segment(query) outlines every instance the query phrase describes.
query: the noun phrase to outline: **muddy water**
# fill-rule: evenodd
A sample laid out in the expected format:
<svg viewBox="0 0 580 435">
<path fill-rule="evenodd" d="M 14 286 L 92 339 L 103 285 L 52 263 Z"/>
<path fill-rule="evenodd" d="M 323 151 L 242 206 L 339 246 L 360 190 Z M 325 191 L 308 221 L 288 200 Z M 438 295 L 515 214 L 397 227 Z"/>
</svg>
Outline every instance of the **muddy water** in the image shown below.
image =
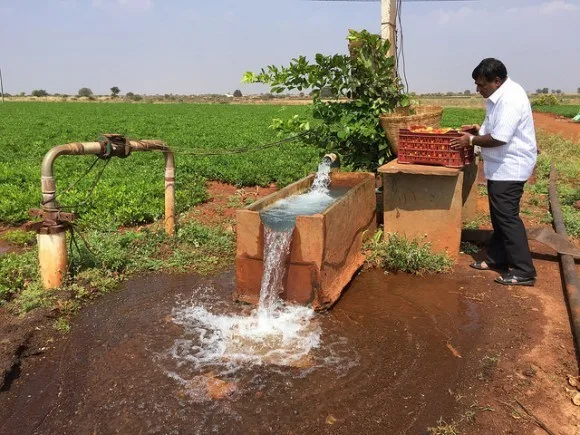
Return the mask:
<svg viewBox="0 0 580 435">
<path fill-rule="evenodd" d="M 169 354 L 176 341 L 184 338 L 186 331 L 171 318 L 175 308 L 187 304 L 193 295 L 211 311 L 239 313 L 246 309 L 229 301 L 234 285 L 232 272 L 208 281 L 191 276 L 149 276 L 129 282 L 123 291 L 106 297 L 80 314 L 68 336 L 42 355 L 26 362 L 8 390 L 0 393 L 0 433 L 205 433 L 213 431 L 221 433 L 421 433 L 441 416 L 450 415 L 457 405 L 449 391 L 455 391 L 464 385 L 461 375 L 463 356 L 478 345 L 480 323 L 478 307 L 462 296 L 464 283 L 445 276 L 427 280 L 406 275 L 385 275 L 377 270 L 360 274 L 333 310 L 315 317 L 322 330 L 321 343 L 303 366 L 285 367 L 268 365 L 248 366 L 227 372 L 194 365 L 196 361 L 176 360 Z M 219 391 L 207 392 L 209 383 Z"/>
</svg>

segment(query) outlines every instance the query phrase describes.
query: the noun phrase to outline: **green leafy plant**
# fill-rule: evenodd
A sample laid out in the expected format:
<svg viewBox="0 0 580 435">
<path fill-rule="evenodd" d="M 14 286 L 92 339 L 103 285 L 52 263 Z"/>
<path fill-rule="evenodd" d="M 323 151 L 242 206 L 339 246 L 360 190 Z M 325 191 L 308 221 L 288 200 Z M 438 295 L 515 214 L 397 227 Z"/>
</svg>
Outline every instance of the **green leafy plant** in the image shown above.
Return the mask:
<svg viewBox="0 0 580 435">
<path fill-rule="evenodd" d="M 448 272 L 451 268 L 453 264 L 452 259 L 444 253 L 440 253 L 432 252 L 430 243 L 425 243 L 418 239 L 410 240 L 395 233 L 387 233 L 386 241 L 383 236 L 383 232 L 380 230 L 364 245 L 368 263 L 382 268 L 389 271 L 400 271 L 409 273 L 420 274 L 425 272 L 438 273 Z"/>
<path fill-rule="evenodd" d="M 313 123 L 306 117 L 295 116 L 286 120 L 275 118 L 271 127 L 283 133 L 306 133 L 303 139 L 306 143 L 316 145 L 328 151 L 335 151 L 342 155 L 343 165 L 355 169 L 374 170 L 392 156 L 389 145 L 379 122 L 379 115 L 410 104 L 410 98 L 405 92 L 396 71 L 395 58 L 387 55 L 390 45 L 389 41 L 383 41 L 380 36 L 364 30 L 359 32 L 350 29 L 348 37 L 351 56 L 339 54 L 330 55 L 316 54 L 313 62 L 308 61 L 305 56 L 294 57 L 288 66 L 279 67 L 271 65 L 264 68 L 258 73 L 246 72 L 241 80 L 246 83 L 262 83 L 270 85 L 272 93 L 311 89 Z"/>
</svg>

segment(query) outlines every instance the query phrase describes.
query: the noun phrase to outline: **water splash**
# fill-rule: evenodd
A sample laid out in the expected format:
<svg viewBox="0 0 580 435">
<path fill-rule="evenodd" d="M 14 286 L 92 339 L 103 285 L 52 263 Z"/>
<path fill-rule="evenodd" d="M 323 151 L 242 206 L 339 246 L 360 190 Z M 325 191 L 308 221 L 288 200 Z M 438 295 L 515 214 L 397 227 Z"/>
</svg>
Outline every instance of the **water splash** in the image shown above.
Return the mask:
<svg viewBox="0 0 580 435">
<path fill-rule="evenodd" d="M 211 370 L 220 375 L 230 374 L 244 367 L 259 365 L 289 366 L 305 368 L 311 365 L 308 356 L 312 350 L 319 347 L 322 331 L 313 311 L 308 307 L 287 306 L 274 311 L 266 316 L 260 314 L 257 308 L 250 315 L 236 314 L 214 314 L 200 304 L 174 309 L 172 316 L 174 322 L 184 327 L 186 337 L 176 341 L 170 352 L 173 358 L 190 363 L 195 370 Z"/>
<path fill-rule="evenodd" d="M 307 307 L 287 305 L 280 300 L 279 295 L 284 290 L 283 282 L 287 269 L 287 263 L 296 217 L 300 215 L 310 215 L 322 212 L 346 190 L 330 190 L 330 162 L 324 160 L 319 167 L 311 188 L 308 193 L 282 199 L 260 213 L 264 226 L 264 267 L 258 308 L 245 315 L 223 313 L 215 314 L 199 303 L 175 309 L 172 314 L 174 323 L 184 326 L 186 337 L 175 342 L 170 354 L 174 360 L 192 364 L 195 370 L 214 370 L 220 375 L 226 375 L 247 366 L 258 365 L 287 366 L 304 368 L 313 367 L 315 363 L 311 356 L 311 351 L 320 347 L 322 330 L 313 310 Z"/>
</svg>

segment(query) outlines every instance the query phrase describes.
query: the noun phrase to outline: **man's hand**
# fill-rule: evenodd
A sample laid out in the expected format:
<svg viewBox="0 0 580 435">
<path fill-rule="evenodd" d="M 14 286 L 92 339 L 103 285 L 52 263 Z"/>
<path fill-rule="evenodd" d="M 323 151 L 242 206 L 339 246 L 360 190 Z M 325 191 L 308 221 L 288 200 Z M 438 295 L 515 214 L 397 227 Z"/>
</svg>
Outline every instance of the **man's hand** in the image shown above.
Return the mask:
<svg viewBox="0 0 580 435">
<path fill-rule="evenodd" d="M 475 134 L 478 135 L 479 135 L 479 133 L 481 126 L 477 124 L 473 124 L 469 125 L 463 125 L 461 126 L 461 130 L 466 132 L 472 130 L 472 129 L 475 130 Z"/>
<path fill-rule="evenodd" d="M 469 147 L 470 145 L 470 138 L 472 135 L 468 133 L 463 133 L 461 137 L 458 138 L 454 138 L 450 140 L 450 144 L 452 149 L 456 149 L 464 147 Z"/>
</svg>

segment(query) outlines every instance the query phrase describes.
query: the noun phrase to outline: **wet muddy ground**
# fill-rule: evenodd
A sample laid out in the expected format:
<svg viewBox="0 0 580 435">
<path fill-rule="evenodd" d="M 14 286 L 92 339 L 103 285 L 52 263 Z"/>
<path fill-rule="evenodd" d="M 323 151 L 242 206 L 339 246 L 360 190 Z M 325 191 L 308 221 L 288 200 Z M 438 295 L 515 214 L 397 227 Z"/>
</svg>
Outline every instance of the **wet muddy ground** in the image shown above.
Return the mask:
<svg viewBox="0 0 580 435">
<path fill-rule="evenodd" d="M 200 302 L 211 311 L 236 312 L 247 309 L 230 301 L 235 282 L 231 272 L 205 281 L 193 275 L 151 275 L 131 281 L 118 293 L 108 295 L 80 313 L 67 336 L 45 343 L 45 348 L 22 362 L 18 375 L 0 392 L 0 434 L 118 433 L 424 433 L 441 418 L 452 427 L 471 433 L 532 433 L 537 426 L 513 401 L 518 398 L 558 433 L 576 433 L 580 420 L 564 394 L 565 372 L 574 372 L 574 352 L 557 275 L 546 271 L 555 269 L 555 257 L 543 252 L 535 261 L 542 278 L 534 289 L 508 288 L 493 284 L 490 275 L 464 267 L 471 258 L 464 254 L 455 274 L 428 278 L 405 275 L 386 275 L 376 270 L 362 272 L 331 311 L 316 316 L 323 332 L 321 347 L 313 351 L 311 363 L 301 367 L 257 366 L 218 372 L 171 357 L 170 351 L 187 333 L 171 319 L 176 308 Z"/>
</svg>

